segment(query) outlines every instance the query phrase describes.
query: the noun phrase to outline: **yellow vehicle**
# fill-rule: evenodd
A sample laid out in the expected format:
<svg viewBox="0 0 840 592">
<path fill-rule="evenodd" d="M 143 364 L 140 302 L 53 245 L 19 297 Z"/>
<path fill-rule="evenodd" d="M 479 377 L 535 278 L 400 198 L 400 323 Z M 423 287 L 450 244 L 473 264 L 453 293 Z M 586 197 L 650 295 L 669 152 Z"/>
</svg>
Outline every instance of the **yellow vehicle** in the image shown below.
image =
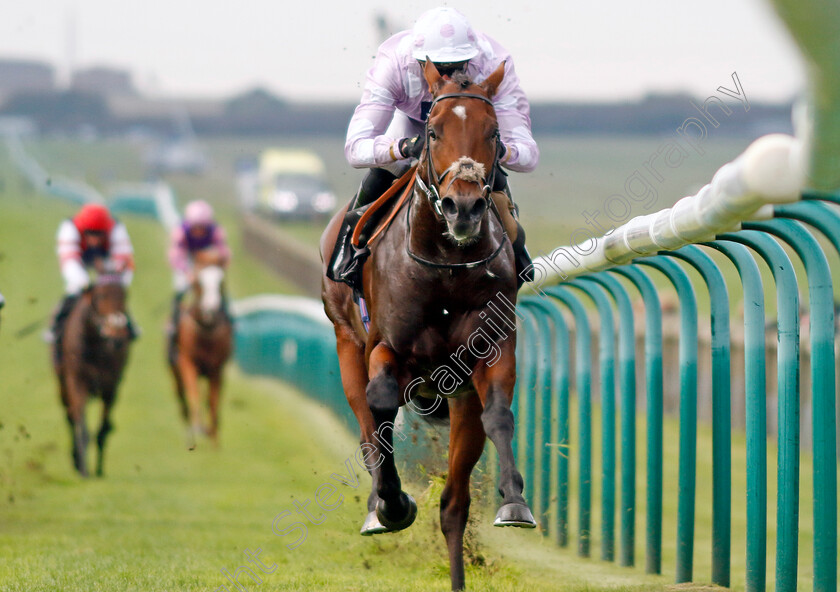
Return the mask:
<svg viewBox="0 0 840 592">
<path fill-rule="evenodd" d="M 326 179 L 326 168 L 321 158 L 313 152 L 305 150 L 271 148 L 264 150 L 260 155 L 257 163 L 255 201 L 256 209 L 282 219 L 311 219 L 328 217 L 336 206 L 336 197 Z"/>
</svg>

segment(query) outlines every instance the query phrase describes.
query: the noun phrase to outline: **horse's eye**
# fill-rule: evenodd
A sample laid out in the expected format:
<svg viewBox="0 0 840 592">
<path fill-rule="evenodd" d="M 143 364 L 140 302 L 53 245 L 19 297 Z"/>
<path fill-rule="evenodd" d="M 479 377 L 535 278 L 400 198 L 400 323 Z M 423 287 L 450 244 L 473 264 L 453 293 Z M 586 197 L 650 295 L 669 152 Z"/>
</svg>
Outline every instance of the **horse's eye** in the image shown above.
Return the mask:
<svg viewBox="0 0 840 592">
<path fill-rule="evenodd" d="M 437 135 L 433 129 L 430 129 L 429 132 L 429 136 L 430 140 L 435 140 L 437 139 Z"/>
</svg>

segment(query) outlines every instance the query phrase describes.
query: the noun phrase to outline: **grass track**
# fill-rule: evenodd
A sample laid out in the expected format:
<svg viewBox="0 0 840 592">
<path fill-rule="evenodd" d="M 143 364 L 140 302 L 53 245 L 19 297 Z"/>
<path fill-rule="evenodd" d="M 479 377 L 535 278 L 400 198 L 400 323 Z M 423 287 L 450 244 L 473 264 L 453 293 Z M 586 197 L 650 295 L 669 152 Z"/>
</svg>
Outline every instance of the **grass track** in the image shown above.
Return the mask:
<svg viewBox="0 0 840 592">
<path fill-rule="evenodd" d="M 8 301 L 0 334 L 0 495 L 0 591 L 217 590 L 226 583 L 220 569 L 232 571 L 244 563 L 243 550 L 261 548 L 267 564 L 277 563 L 278 569 L 248 590 L 448 590 L 447 564 L 436 522 L 438 489 L 433 485 L 422 499 L 422 516 L 409 532 L 370 540 L 357 536 L 369 481 L 363 476 L 358 492 L 342 488 L 343 504 L 317 526 L 310 526 L 306 542 L 293 551 L 284 548 L 289 539 L 272 534 L 272 518 L 299 500 L 312 499 L 315 491 L 355 451 L 355 438 L 324 409 L 274 381 L 244 377 L 232 368 L 223 404 L 221 450 L 202 446 L 192 453 L 185 451 L 170 380 L 163 362 L 163 328 L 169 300 L 169 278 L 163 261 L 164 234 L 153 221 L 126 219 L 137 251 L 138 271 L 129 300 L 144 334 L 132 349 L 129 367 L 114 413 L 116 428 L 109 445 L 105 478 L 82 481 L 71 471 L 69 438 L 39 330 L 19 338 L 20 329 L 50 313 L 61 288 L 53 252 L 53 236 L 59 220 L 73 210 L 52 200 L 8 192 L 0 194 L 1 288 Z M 578 563 L 570 553 L 559 553 L 533 533 L 497 532 L 484 524 L 478 529 L 478 549 L 486 565 L 469 569 L 468 582 L 471 590 L 643 590 L 660 588 L 664 580 L 596 563 Z M 232 291 L 241 297 L 253 288 L 268 289 L 277 282 L 254 274 L 232 276 Z M 97 402 L 89 406 L 90 426 L 95 430 Z"/>
</svg>

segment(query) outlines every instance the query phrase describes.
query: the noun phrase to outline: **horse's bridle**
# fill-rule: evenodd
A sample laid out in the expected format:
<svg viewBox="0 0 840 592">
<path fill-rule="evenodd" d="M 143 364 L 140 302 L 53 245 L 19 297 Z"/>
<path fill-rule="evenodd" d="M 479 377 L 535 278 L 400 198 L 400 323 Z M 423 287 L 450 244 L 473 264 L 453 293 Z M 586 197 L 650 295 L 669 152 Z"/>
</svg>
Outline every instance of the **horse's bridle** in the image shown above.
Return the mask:
<svg viewBox="0 0 840 592">
<path fill-rule="evenodd" d="M 452 98 L 468 98 L 481 100 L 493 106 L 493 102 L 485 96 L 473 93 L 448 93 L 434 98 L 429 109 L 429 115 L 426 121 L 424 133 L 425 139 L 426 165 L 429 177 L 429 186 L 425 184 L 418 173 L 416 180 L 416 185 L 426 196 L 438 217 L 443 217 L 443 212 L 440 204 L 441 200 L 441 184 L 448 173 L 452 172 L 454 164 L 443 171 L 441 175 L 437 174 L 432 158 L 430 142 L 431 127 L 430 122 L 432 110 L 439 101 Z M 490 168 L 490 178 L 483 183 L 482 190 L 482 197 L 487 198 L 492 189 L 498 164 L 500 135 L 497 129 L 494 135 L 496 146 L 494 153 L 494 159 Z M 454 177 L 447 187 L 455 181 Z"/>
<path fill-rule="evenodd" d="M 436 215 L 440 218 L 444 217 L 441 205 L 440 186 L 447 174 L 453 170 L 454 164 L 438 175 L 432 160 L 430 141 L 431 125 L 430 127 L 431 112 L 437 102 L 451 98 L 469 98 L 481 100 L 493 106 L 492 101 L 485 96 L 473 93 L 448 93 L 434 98 L 429 109 L 429 116 L 426 121 L 425 128 L 425 140 L 426 164 L 430 181 L 428 187 L 423 181 L 418 172 L 415 176 L 415 185 L 428 199 Z M 429 267 L 441 269 L 471 269 L 487 264 L 498 256 L 509 239 L 502 223 L 502 239 L 496 249 L 484 259 L 461 263 L 440 263 L 428 260 L 419 256 L 412 252 L 409 245 L 410 225 L 410 215 L 411 201 L 407 210 L 405 247 L 408 255 L 415 261 Z M 498 128 L 493 136 L 496 146 L 489 180 L 481 179 L 484 183 L 482 187 L 482 197 L 488 200 L 490 209 L 492 209 L 501 223 L 501 215 L 496 209 L 494 202 L 489 196 L 495 181 L 496 170 L 499 158 L 500 136 Z M 455 181 L 454 177 L 447 187 Z M 488 267 L 487 272 L 493 276 Z"/>
<path fill-rule="evenodd" d="M 220 310 L 214 313 L 212 321 L 208 323 L 201 319 L 202 315 L 196 311 L 197 305 L 192 305 L 186 312 L 186 317 L 190 319 L 201 330 L 205 332 L 211 332 L 228 320 L 225 314 Z"/>
<path fill-rule="evenodd" d="M 200 305 L 203 289 L 199 278 L 200 272 L 208 267 L 217 267 L 214 265 L 208 265 L 195 270 L 194 280 L 190 289 L 192 301 L 185 310 L 185 316 L 191 320 L 201 331 L 206 333 L 214 331 L 218 327 L 225 322 L 230 320 L 225 311 L 224 304 L 225 300 L 224 281 L 224 273 L 222 276 L 222 282 L 219 287 L 221 301 L 218 308 L 214 310 L 210 322 L 205 321 Z"/>
<path fill-rule="evenodd" d="M 124 329 L 128 323 L 128 318 L 125 312 L 120 312 L 105 314 L 100 313 L 96 306 L 100 296 L 92 292 L 90 309 L 91 313 L 88 318 L 88 322 L 92 325 L 101 339 L 116 339 L 106 334 L 108 329 Z"/>
</svg>

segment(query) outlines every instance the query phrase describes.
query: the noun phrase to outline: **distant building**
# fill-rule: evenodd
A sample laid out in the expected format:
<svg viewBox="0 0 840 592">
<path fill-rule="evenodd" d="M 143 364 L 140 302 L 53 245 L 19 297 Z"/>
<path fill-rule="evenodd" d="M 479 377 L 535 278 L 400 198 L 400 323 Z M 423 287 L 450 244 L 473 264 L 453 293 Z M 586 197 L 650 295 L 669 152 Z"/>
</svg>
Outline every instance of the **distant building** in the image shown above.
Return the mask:
<svg viewBox="0 0 840 592">
<path fill-rule="evenodd" d="M 0 95 L 7 96 L 20 92 L 43 91 L 50 91 L 55 89 L 55 70 L 49 63 L 33 60 L 0 59 Z"/>
<path fill-rule="evenodd" d="M 74 71 L 71 81 L 71 89 L 75 91 L 88 92 L 108 96 L 129 96 L 137 94 L 132 81 L 131 73 L 126 70 L 104 67 L 94 67 Z"/>
</svg>

